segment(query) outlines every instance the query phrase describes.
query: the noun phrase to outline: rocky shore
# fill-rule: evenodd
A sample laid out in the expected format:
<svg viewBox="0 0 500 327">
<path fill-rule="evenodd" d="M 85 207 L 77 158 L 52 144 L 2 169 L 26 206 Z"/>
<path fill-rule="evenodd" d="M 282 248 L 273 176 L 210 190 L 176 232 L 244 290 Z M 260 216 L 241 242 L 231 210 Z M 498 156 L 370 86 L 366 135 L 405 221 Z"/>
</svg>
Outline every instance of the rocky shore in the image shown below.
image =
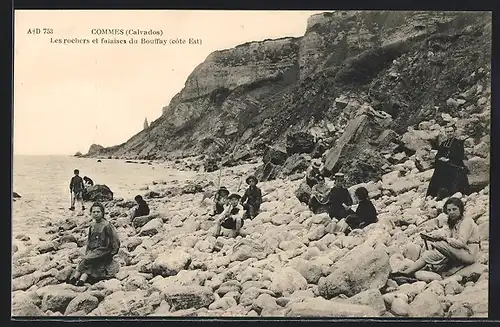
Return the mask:
<svg viewBox="0 0 500 327">
<path fill-rule="evenodd" d="M 13 242 L 12 293 L 14 316 L 196 316 L 304 317 L 311 316 L 338 317 L 487 317 L 488 308 L 489 185 L 468 196 L 457 194 L 466 204 L 465 214 L 472 217 L 480 227 L 481 249 L 478 262 L 447 278 L 431 272 L 419 272 L 416 277 L 419 281 L 399 285 L 388 277 L 390 272 L 398 270 L 416 260 L 424 247 L 418 233 L 443 226 L 446 220 L 441 210 L 444 201 L 425 201 L 424 195 L 433 170 L 420 170 L 416 168 L 417 155 L 413 155 L 392 166 L 380 181 L 365 184 L 379 213 L 379 222 L 345 236 L 334 236 L 331 232 L 334 225 L 326 214 L 314 215 L 294 196 L 301 182 L 296 176 L 259 183 L 264 195 L 261 212 L 254 220 L 246 221 L 243 229 L 246 237 L 229 238 L 225 236 L 214 238 L 209 232 L 213 225 L 207 214 L 211 204 L 209 199 L 201 200 L 204 193 L 210 194 L 216 189 L 219 172 L 201 173 L 193 181 L 170 184 L 160 180 L 144 186 L 144 195 L 150 205 L 152 214 L 130 222 L 126 215 L 134 203 L 131 199 L 116 198 L 106 203 L 107 217 L 117 229 L 122 244 L 117 258 L 122 267 L 116 278 L 79 287 L 64 283 L 82 256 L 91 216 L 63 218 L 44 227 L 47 234 L 38 240 L 22 235 L 16 235 Z M 257 169 L 259 164 L 247 164 L 224 169 L 220 177 L 223 185 L 241 193 L 246 185 L 240 181 Z M 177 162 L 176 166 L 196 164 L 197 158 L 189 158 Z"/>
</svg>

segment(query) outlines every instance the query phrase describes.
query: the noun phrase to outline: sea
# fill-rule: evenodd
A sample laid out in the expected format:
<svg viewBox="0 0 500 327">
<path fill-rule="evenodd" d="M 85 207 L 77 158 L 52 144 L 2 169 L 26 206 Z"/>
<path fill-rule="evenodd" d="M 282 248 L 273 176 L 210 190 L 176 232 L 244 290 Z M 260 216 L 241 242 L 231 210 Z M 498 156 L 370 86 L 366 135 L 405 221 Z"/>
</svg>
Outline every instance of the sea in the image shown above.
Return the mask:
<svg viewBox="0 0 500 327">
<path fill-rule="evenodd" d="M 133 200 L 136 194 L 145 194 L 144 187 L 154 181 L 168 181 L 179 180 L 194 177 L 197 173 L 174 170 L 163 163 L 142 164 L 138 163 L 128 163 L 124 160 L 101 159 L 100 163 L 96 158 L 79 158 L 71 156 L 40 156 L 16 155 L 13 159 L 13 192 L 17 193 L 22 197 L 12 203 L 12 232 L 14 237 L 18 234 L 28 235 L 45 226 L 51 221 L 58 221 L 62 218 L 75 215 L 75 212 L 69 211 L 70 203 L 70 196 L 69 185 L 74 169 L 79 169 L 81 177 L 88 176 L 97 184 L 106 184 L 113 192 L 115 197 L 121 197 L 127 200 Z"/>
</svg>

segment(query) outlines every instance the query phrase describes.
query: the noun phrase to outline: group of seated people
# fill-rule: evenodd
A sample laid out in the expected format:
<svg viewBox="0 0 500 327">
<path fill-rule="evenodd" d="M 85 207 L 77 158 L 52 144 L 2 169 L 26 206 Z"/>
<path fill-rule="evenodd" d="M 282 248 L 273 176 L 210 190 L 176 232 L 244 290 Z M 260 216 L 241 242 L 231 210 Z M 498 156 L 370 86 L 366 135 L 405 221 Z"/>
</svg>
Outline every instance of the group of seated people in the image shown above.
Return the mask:
<svg viewBox="0 0 500 327">
<path fill-rule="evenodd" d="M 403 277 L 410 277 L 417 271 L 429 266 L 434 270 L 449 272 L 462 266 L 470 265 L 475 262 L 479 248 L 478 228 L 475 222 L 469 217 L 465 218 L 464 213 L 464 204 L 459 198 L 449 197 L 443 207 L 443 212 L 449 216 L 445 227 L 427 234 L 422 232 L 421 236 L 426 247 L 419 259 L 412 266 L 392 274 L 392 278 Z M 369 198 L 367 189 L 361 186 L 355 190 L 355 195 L 358 201 L 358 206 L 355 212 L 350 208 L 353 202 L 351 197 L 344 183 L 344 175 L 339 173 L 334 176 L 335 185 L 330 189 L 326 184 L 321 171 L 322 165 L 319 160 L 314 160 L 306 174 L 306 183 L 311 189 L 311 196 L 309 202 L 309 207 L 312 212 L 317 213 L 327 212 L 331 218 L 339 219 L 336 225 L 337 233 L 343 233 L 347 236 L 353 229 L 362 228 L 378 221 L 376 209 Z"/>
<path fill-rule="evenodd" d="M 464 203 L 458 198 L 450 197 L 444 204 L 443 211 L 448 217 L 446 227 L 426 234 L 420 233 L 427 249 L 412 266 L 391 274 L 391 278 L 408 277 L 430 265 L 435 271 L 448 271 L 452 268 L 469 265 L 476 261 L 480 243 L 476 223 L 469 217 L 464 216 Z M 345 185 L 344 175 L 340 173 L 334 175 L 335 184 L 331 189 L 327 186 L 321 171 L 321 163 L 314 160 L 306 175 L 306 182 L 311 188 L 311 195 L 308 206 L 315 213 L 328 213 L 331 218 L 337 219 L 336 232 L 348 235 L 352 230 L 362 228 L 378 221 L 376 209 L 372 203 L 365 187 L 359 187 L 354 191 L 359 204 L 354 212 L 351 208 L 353 201 Z M 120 247 L 120 241 L 114 226 L 105 219 L 105 207 L 96 201 L 89 210 L 94 221 L 89 229 L 85 256 L 67 282 L 76 285 L 83 285 L 88 279 L 95 281 L 112 277 L 119 271 L 119 265 L 112 257 L 117 254 Z M 254 176 L 249 176 L 246 180 L 248 187 L 243 195 L 232 193 L 222 185 L 214 196 L 213 212 L 209 216 L 216 216 L 213 234 L 217 238 L 221 233 L 221 227 L 227 229 L 232 237 L 239 235 L 245 219 L 252 219 L 258 215 L 262 201 L 262 191 L 257 187 L 258 179 Z M 138 194 L 135 198 L 137 205 L 131 213 L 131 219 L 150 214 L 149 204 Z"/>
<path fill-rule="evenodd" d="M 242 196 L 236 193 L 229 194 L 231 193 L 225 186 L 221 186 L 214 197 L 213 211 L 210 215 L 211 217 L 219 215 L 215 220 L 215 225 L 213 234 L 216 238 L 221 234 L 221 227 L 228 229 L 233 237 L 240 234 L 240 230 L 244 223 L 244 219 L 253 219 L 258 215 L 262 201 L 262 194 L 261 189 L 257 187 L 258 179 L 253 175 L 246 178 L 246 183 L 249 185 Z"/>
<path fill-rule="evenodd" d="M 311 189 L 311 194 L 308 204 L 310 210 L 315 214 L 324 213 L 328 213 L 330 217 L 338 220 L 337 227 L 339 232 L 347 234 L 354 229 L 363 228 L 378 221 L 376 209 L 369 198 L 367 189 L 364 187 L 360 187 L 355 190 L 355 195 L 358 201 L 358 206 L 355 212 L 352 210 L 353 200 L 348 190 L 345 186 L 345 178 L 343 173 L 336 173 L 334 176 L 334 186 L 329 188 L 321 171 L 322 165 L 319 160 L 313 160 L 311 166 L 307 171 L 306 176 L 306 183 Z"/>
</svg>

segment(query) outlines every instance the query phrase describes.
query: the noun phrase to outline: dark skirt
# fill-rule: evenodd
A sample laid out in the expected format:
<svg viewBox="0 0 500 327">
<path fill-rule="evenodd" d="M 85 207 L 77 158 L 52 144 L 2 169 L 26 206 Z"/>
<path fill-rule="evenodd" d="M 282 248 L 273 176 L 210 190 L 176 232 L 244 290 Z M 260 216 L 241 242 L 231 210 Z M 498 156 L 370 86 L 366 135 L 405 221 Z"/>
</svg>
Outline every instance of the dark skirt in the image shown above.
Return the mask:
<svg viewBox="0 0 500 327">
<path fill-rule="evenodd" d="M 318 183 L 317 180 L 308 178 L 306 176 L 306 184 L 311 188 Z"/>
<path fill-rule="evenodd" d="M 102 279 L 111 278 L 115 276 L 118 272 L 120 267 L 119 263 L 111 257 L 103 257 L 96 259 L 82 259 L 77 268 L 80 273 L 85 273 L 97 279 Z"/>
<path fill-rule="evenodd" d="M 352 214 L 355 212 L 351 210 L 346 210 L 343 206 L 337 207 L 339 206 L 330 206 L 328 209 L 328 213 L 331 219 L 335 218 L 339 220 L 345 218 L 350 214 Z"/>
<path fill-rule="evenodd" d="M 215 206 L 215 214 L 221 214 L 224 210 L 224 208 L 222 204 L 218 203 L 216 203 Z"/>
<path fill-rule="evenodd" d="M 244 217 L 246 219 L 252 219 L 256 217 L 257 216 L 260 209 L 260 205 L 259 204 L 251 203 L 246 203 L 244 206 L 245 210 Z"/>
<path fill-rule="evenodd" d="M 346 222 L 349 226 L 351 230 L 354 229 L 358 229 L 363 228 L 375 222 L 373 221 L 367 221 L 360 216 L 354 213 L 355 214 L 350 214 L 345 218 Z"/>
<path fill-rule="evenodd" d="M 310 210 L 315 214 L 327 213 L 329 210 L 329 205 L 327 204 L 321 204 L 314 196 L 312 197 L 311 197 L 308 205 Z"/>
<path fill-rule="evenodd" d="M 469 188 L 469 184 L 466 167 L 455 166 L 440 161 L 435 163 L 435 169 L 429 184 L 426 196 L 430 196 L 434 197 L 438 196 L 438 193 L 446 191 L 445 193 L 450 196 L 457 192 L 460 192 L 464 194 L 468 194 Z"/>
<path fill-rule="evenodd" d="M 229 218 L 225 220 L 221 223 L 221 226 L 227 229 L 230 229 L 235 230 L 236 228 L 236 220 L 232 218 Z M 244 219 L 242 219 L 240 228 L 243 227 L 244 223 Z"/>
</svg>

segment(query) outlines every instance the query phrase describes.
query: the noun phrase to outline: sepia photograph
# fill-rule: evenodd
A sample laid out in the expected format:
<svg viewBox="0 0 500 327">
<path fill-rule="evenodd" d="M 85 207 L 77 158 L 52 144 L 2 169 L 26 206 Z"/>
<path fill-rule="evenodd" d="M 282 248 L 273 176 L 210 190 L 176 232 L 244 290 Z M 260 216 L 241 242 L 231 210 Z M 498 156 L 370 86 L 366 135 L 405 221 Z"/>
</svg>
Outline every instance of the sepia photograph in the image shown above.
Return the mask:
<svg viewBox="0 0 500 327">
<path fill-rule="evenodd" d="M 489 274 L 492 11 L 332 10 L 328 11 L 172 10 L 14 10 L 13 149 L 11 283 L 11 319 L 31 317 L 148 317 L 345 318 L 407 319 L 412 318 L 488 318 Z"/>
</svg>

